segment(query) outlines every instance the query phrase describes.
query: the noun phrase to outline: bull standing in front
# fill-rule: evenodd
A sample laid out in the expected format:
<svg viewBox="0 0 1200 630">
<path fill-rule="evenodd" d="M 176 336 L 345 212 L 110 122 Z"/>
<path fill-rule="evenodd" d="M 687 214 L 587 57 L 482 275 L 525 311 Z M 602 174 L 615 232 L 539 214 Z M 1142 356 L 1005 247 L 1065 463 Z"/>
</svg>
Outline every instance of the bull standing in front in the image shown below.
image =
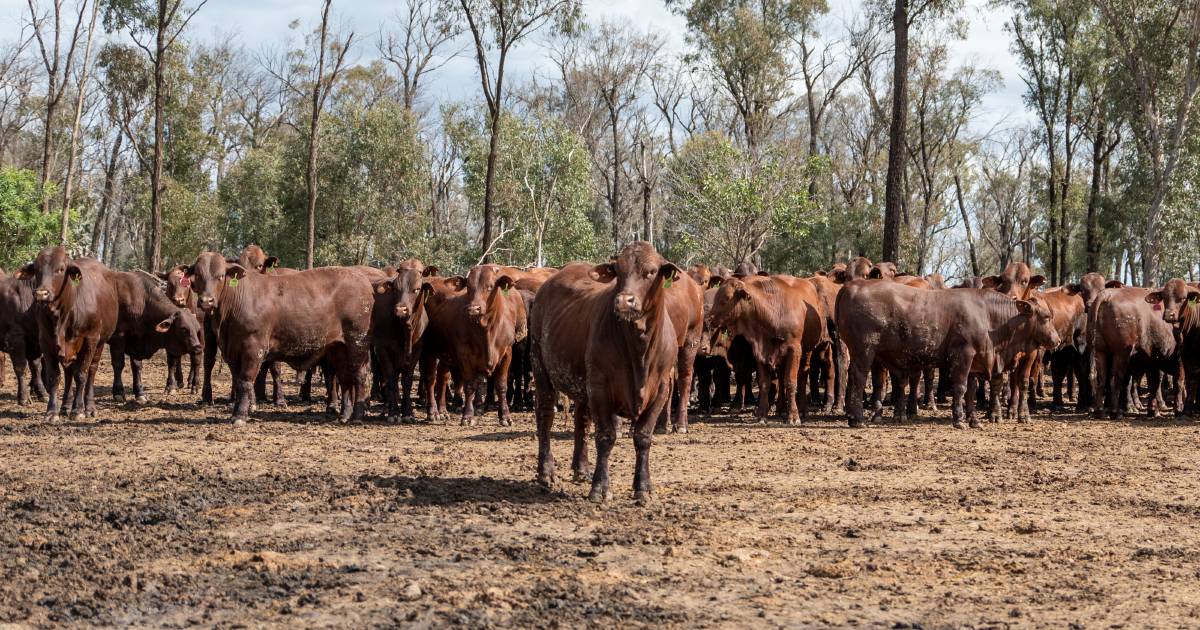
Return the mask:
<svg viewBox="0 0 1200 630">
<path fill-rule="evenodd" d="M 549 444 L 558 393 L 566 394 L 575 405 L 575 450 L 572 466 L 578 477 L 585 475 L 586 459 L 583 448 L 588 415 L 595 421 L 596 462 L 589 499 L 598 503 L 610 498 L 608 462 L 621 416 L 630 419 L 636 454 L 634 485 L 635 500 L 644 505 L 651 494 L 649 455 L 653 431 L 658 418 L 670 398 L 673 374 L 680 348 L 667 304 L 667 293 L 687 289 L 676 282 L 683 272 L 675 265 L 663 259 L 649 243 L 637 242 L 628 245 L 610 262 L 594 266 L 582 263 L 570 264 L 543 285 L 530 318 L 536 396 L 539 450 L 538 481 L 549 486 L 555 481 L 555 463 Z"/>
</svg>

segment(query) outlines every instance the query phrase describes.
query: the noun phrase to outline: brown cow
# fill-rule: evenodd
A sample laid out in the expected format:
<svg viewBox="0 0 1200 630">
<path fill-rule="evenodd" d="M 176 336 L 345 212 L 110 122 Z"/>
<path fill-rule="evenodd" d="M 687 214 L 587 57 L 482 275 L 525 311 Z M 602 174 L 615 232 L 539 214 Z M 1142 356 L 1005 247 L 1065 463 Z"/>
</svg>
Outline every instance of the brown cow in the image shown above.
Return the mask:
<svg viewBox="0 0 1200 630">
<path fill-rule="evenodd" d="M 20 406 L 31 403 L 30 385 L 38 400 L 43 400 L 46 394 L 41 372 L 42 361 L 41 348 L 39 343 L 37 318 L 34 309 L 33 287 L 31 278 L 5 277 L 0 280 L 0 350 L 10 357 L 17 383 L 17 401 Z"/>
<path fill-rule="evenodd" d="M 116 330 L 109 342 L 114 378 L 112 392 L 115 399 L 124 400 L 123 370 L 127 357 L 131 367 L 135 400 L 141 403 L 147 400 L 141 377 L 141 361 L 151 358 L 160 348 L 178 356 L 186 354 L 192 358 L 193 371 L 197 368 L 202 350 L 201 325 L 189 308 L 179 306 L 164 294 L 159 280 L 147 273 L 113 271 L 106 268 L 104 272 L 105 280 L 116 294 L 119 308 Z"/>
<path fill-rule="evenodd" d="M 1174 326 L 1177 332 L 1178 355 L 1181 362 L 1179 373 L 1182 377 L 1176 385 L 1175 413 L 1179 415 L 1194 415 L 1200 383 L 1200 303 L 1200 285 L 1175 278 L 1170 280 L 1159 290 L 1149 292 L 1145 298 L 1156 310 L 1160 310 L 1164 321 Z"/>
<path fill-rule="evenodd" d="M 285 273 L 292 272 L 296 272 L 296 270 L 288 269 L 279 267 L 279 259 L 275 256 L 268 256 L 262 248 L 254 243 L 246 246 L 236 259 L 226 259 L 230 263 L 236 263 L 249 270 L 257 271 L 259 273 L 272 273 L 282 271 Z"/>
<path fill-rule="evenodd" d="M 424 279 L 437 273 L 437 267 L 426 266 L 417 259 L 401 262 L 392 278 L 378 279 L 373 282 L 375 299 L 372 316 L 372 347 L 379 363 L 381 384 L 387 406 L 386 417 L 388 422 L 411 421 L 413 417 L 411 393 L 413 372 L 420 359 L 422 339 L 429 320 L 425 305 L 432 288 Z"/>
<path fill-rule="evenodd" d="M 1111 418 L 1122 418 L 1129 404 L 1128 396 L 1131 364 L 1136 363 L 1148 368 L 1151 396 L 1148 414 L 1156 414 L 1156 401 L 1160 380 L 1160 369 L 1169 367 L 1175 357 L 1176 343 L 1173 326 L 1163 320 L 1160 311 L 1162 302 L 1152 305 L 1147 298 L 1151 290 L 1131 287 L 1105 289 L 1096 300 L 1089 312 L 1089 346 L 1093 354 L 1092 367 L 1093 415 L 1102 418 L 1105 405 Z"/>
<path fill-rule="evenodd" d="M 796 404 L 797 383 L 806 383 L 810 354 L 828 340 L 823 304 L 813 284 L 807 280 L 784 275 L 757 276 L 744 279 L 732 278 L 719 287 L 709 316 L 710 329 L 744 337 L 752 348 L 758 367 L 760 393 L 756 415 L 761 421 L 767 418 L 770 406 L 769 385 L 773 380 L 775 370 L 781 370 L 782 393 L 789 423 L 798 424 L 802 415 L 807 413 L 807 396 L 800 397 L 799 410 Z"/>
<path fill-rule="evenodd" d="M 466 278 L 458 276 L 446 279 L 445 285 L 456 293 L 428 305 L 430 318 L 422 360 L 422 374 L 429 388 L 449 371 L 464 388 L 464 401 L 461 420 L 462 425 L 473 425 L 475 420 L 474 398 L 481 380 L 495 377 L 500 425 L 508 426 L 512 424 L 507 398 L 507 377 L 512 357 L 512 346 L 527 335 L 527 318 L 524 301 L 519 292 L 513 291 L 515 279 L 504 273 L 499 265 L 481 265 L 472 268 Z"/>
<path fill-rule="evenodd" d="M 204 356 L 211 352 L 215 358 L 216 348 L 215 334 L 211 332 L 203 310 L 199 308 L 195 295 L 191 290 L 187 274 L 188 265 L 179 265 L 165 272 L 156 272 L 156 276 L 163 281 L 165 295 L 178 306 L 189 309 L 201 326 L 200 338 Z M 181 355 L 176 355 L 168 348 L 167 360 L 168 366 L 168 374 L 167 393 L 174 391 L 174 387 L 182 387 L 183 383 Z M 187 381 L 190 394 L 195 394 L 199 386 L 201 369 L 193 360 Z"/>
<path fill-rule="evenodd" d="M 1023 262 L 1010 262 L 1000 274 L 996 275 L 983 277 L 981 281 L 982 287 L 986 289 L 992 289 L 1016 299 L 1027 299 L 1035 289 L 1046 281 L 1043 275 L 1033 275 L 1027 264 Z"/>
<path fill-rule="evenodd" d="M 1049 311 L 1039 300 L 1013 300 L 990 290 L 927 290 L 911 288 L 892 281 L 862 280 L 846 283 L 838 297 L 838 326 L 850 350 L 851 360 L 846 406 L 851 427 L 861 426 L 863 422 L 863 393 L 867 374 L 875 364 L 904 373 L 931 367 L 943 367 L 942 374 L 950 379 L 953 395 L 953 418 L 955 427 L 962 427 L 965 395 L 966 402 L 965 417 L 973 428 L 979 426 L 974 414 L 975 374 L 988 378 L 996 385 L 998 377 L 1009 368 L 1019 354 L 1044 346 L 1056 346 L 1059 342 Z M 903 404 L 894 407 L 898 419 L 903 419 Z"/>
<path fill-rule="evenodd" d="M 1063 404 L 1063 381 L 1070 377 L 1079 381 L 1079 394 L 1076 400 L 1084 405 L 1090 397 L 1090 378 L 1087 372 L 1087 363 L 1085 353 L 1087 312 L 1085 300 L 1067 286 L 1048 290 L 1038 295 L 1047 305 L 1053 314 L 1054 325 L 1059 334 L 1061 343 L 1058 348 L 1044 350 L 1051 367 L 1053 390 L 1052 405 L 1056 408 L 1061 408 Z M 1035 367 L 1032 380 L 1035 384 L 1041 380 L 1040 371 Z"/>
<path fill-rule="evenodd" d="M 593 266 L 581 262 L 566 267 L 542 286 L 531 319 L 536 388 L 539 453 L 538 480 L 549 486 L 555 481 L 555 464 L 550 445 L 557 393 L 565 393 L 575 404 L 575 445 L 572 468 L 578 480 L 586 475 L 585 435 L 588 415 L 595 421 L 596 462 L 589 499 L 597 503 L 610 499 L 608 458 L 616 439 L 618 416 L 630 419 L 636 454 L 634 489 L 636 502 L 646 504 L 651 494 L 649 455 L 654 427 L 670 398 L 672 374 L 678 363 L 679 343 L 665 297 L 673 291 L 689 290 L 677 281 L 685 275 L 677 266 L 663 259 L 649 242 L 635 242 L 625 246 L 611 262 Z"/>
<path fill-rule="evenodd" d="M 825 366 L 825 386 L 824 403 L 821 413 L 828 414 L 834 410 L 843 408 L 848 356 L 845 345 L 841 342 L 836 323 L 836 300 L 842 284 L 822 272 L 808 278 L 816 290 L 823 307 L 830 344 L 820 358 Z"/>
<path fill-rule="evenodd" d="M 217 307 L 208 315 L 213 319 L 220 350 L 231 371 L 234 400 L 232 419 L 235 424 L 243 424 L 247 419 L 253 400 L 253 382 L 265 362 L 284 361 L 299 371 L 313 368 L 323 359 L 327 359 L 336 377 L 341 395 L 341 422 L 363 419 L 369 388 L 370 323 L 374 298 L 371 284 L 362 273 L 347 268 L 329 267 L 282 275 L 268 275 L 250 272 L 239 264 L 229 264 L 220 271 L 221 282 L 211 286 L 208 278 L 200 280 L 204 260 L 198 260 L 191 275 L 193 287 L 201 291 L 200 300 L 215 303 Z"/>
</svg>

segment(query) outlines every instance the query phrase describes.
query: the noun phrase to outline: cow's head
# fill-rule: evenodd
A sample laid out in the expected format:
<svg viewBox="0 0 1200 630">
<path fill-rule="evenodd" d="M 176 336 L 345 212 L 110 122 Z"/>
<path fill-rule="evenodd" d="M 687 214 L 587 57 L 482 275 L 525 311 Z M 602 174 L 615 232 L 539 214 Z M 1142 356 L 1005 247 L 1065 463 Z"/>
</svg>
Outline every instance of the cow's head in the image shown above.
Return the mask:
<svg viewBox="0 0 1200 630">
<path fill-rule="evenodd" d="M 422 309 L 428 297 L 434 291 L 433 286 L 423 278 L 436 274 L 436 268 L 430 267 L 419 269 L 408 267 L 397 268 L 395 275 L 387 279 L 375 281 L 373 285 L 376 295 L 382 299 L 386 299 L 391 306 L 393 315 L 403 323 L 406 323 Z"/>
<path fill-rule="evenodd" d="M 227 262 L 226 258 L 216 252 L 202 252 L 187 270 L 186 277 L 190 289 L 196 294 L 198 306 L 207 313 L 211 313 L 216 307 L 225 284 L 228 271 L 233 266 L 244 269 L 235 263 Z"/>
<path fill-rule="evenodd" d="M 155 275 L 165 283 L 165 292 L 168 298 L 175 304 L 181 307 L 186 306 L 191 293 L 191 283 L 188 277 L 189 265 L 179 265 L 165 272 L 156 272 Z"/>
<path fill-rule="evenodd" d="M 252 244 L 245 247 L 239 256 L 236 262 L 247 270 L 251 270 L 261 273 L 267 273 L 273 268 L 278 267 L 278 258 L 274 256 L 268 256 L 260 246 Z"/>
<path fill-rule="evenodd" d="M 689 267 L 688 272 L 687 272 L 696 283 L 702 287 L 707 285 L 713 276 L 712 272 L 706 264 L 702 263 L 695 263 Z"/>
<path fill-rule="evenodd" d="M 737 264 L 731 276 L 742 278 L 758 275 L 761 272 L 753 262 L 744 261 Z"/>
<path fill-rule="evenodd" d="M 593 280 L 604 283 L 614 282 L 616 290 L 613 307 L 616 314 L 621 320 L 629 322 L 640 320 L 648 314 L 658 302 L 661 289 L 668 288 L 684 274 L 678 266 L 664 259 L 650 243 L 639 241 L 626 245 L 610 262 L 597 265 L 588 273 Z"/>
<path fill-rule="evenodd" d="M 500 301 L 507 297 L 515 284 L 514 278 L 504 272 L 500 265 L 488 264 L 473 267 L 466 277 L 458 276 L 447 279 L 446 284 L 453 290 L 467 290 L 467 315 L 475 323 L 485 327 L 489 324 L 491 315 L 498 306 Z"/>
<path fill-rule="evenodd" d="M 201 338 L 202 334 L 202 327 L 197 317 L 188 308 L 180 308 L 171 313 L 167 318 L 158 323 L 155 327 L 156 332 L 168 337 L 170 346 L 186 350 L 190 354 L 202 353 L 203 345 Z"/>
<path fill-rule="evenodd" d="M 874 266 L 869 258 L 858 256 L 847 265 L 843 277 L 844 280 L 850 280 L 868 278 Z"/>
<path fill-rule="evenodd" d="M 712 306 L 706 318 L 706 324 L 709 329 L 715 332 L 730 328 L 737 320 L 742 306 L 751 302 L 753 298 L 750 288 L 744 280 L 736 278 L 732 278 L 720 285 L 716 290 Z"/>
<path fill-rule="evenodd" d="M 1090 308 L 1105 288 L 1120 288 L 1124 285 L 1118 281 L 1110 281 L 1106 282 L 1102 274 L 1091 272 L 1086 274 L 1081 278 L 1080 282 L 1064 285 L 1064 289 L 1068 294 L 1081 296 L 1084 302 L 1086 308 Z"/>
<path fill-rule="evenodd" d="M 897 265 L 893 262 L 881 262 L 874 265 L 866 276 L 873 279 L 893 279 L 900 274 Z"/>
<path fill-rule="evenodd" d="M 1028 339 L 1040 347 L 1053 348 L 1058 347 L 1061 342 L 1061 338 L 1053 324 L 1053 315 L 1046 303 L 1035 295 L 1025 299 L 1013 300 L 1020 317 L 1027 319 L 1029 324 L 1027 328 L 1029 335 Z"/>
<path fill-rule="evenodd" d="M 986 277 L 982 278 L 982 288 L 993 289 L 1017 299 L 1027 299 L 1034 290 L 1046 281 L 1043 275 L 1033 275 L 1028 265 L 1023 262 L 1013 262 L 1008 264 L 1001 274 Z"/>
<path fill-rule="evenodd" d="M 65 274 L 68 267 L 72 265 L 72 260 L 63 246 L 56 246 L 43 249 L 34 260 L 14 273 L 14 277 L 32 282 L 33 288 L 33 295 L 37 302 L 48 303 L 54 299 L 61 291 L 66 280 Z"/>
<path fill-rule="evenodd" d="M 1155 310 L 1161 310 L 1163 320 L 1169 323 L 1176 324 L 1182 322 L 1184 310 L 1193 306 L 1195 302 L 1200 301 L 1200 290 L 1178 278 L 1173 278 L 1161 289 L 1149 292 L 1145 297 L 1146 301 L 1154 306 Z"/>
</svg>

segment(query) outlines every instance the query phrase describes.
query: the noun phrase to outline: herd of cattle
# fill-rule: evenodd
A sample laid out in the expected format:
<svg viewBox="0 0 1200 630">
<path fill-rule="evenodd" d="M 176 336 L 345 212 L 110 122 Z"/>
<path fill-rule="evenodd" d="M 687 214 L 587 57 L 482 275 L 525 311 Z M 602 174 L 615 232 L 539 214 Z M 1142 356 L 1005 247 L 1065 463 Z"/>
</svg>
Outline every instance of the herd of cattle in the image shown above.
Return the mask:
<svg viewBox="0 0 1200 630">
<path fill-rule="evenodd" d="M 511 425 L 510 406 L 535 405 L 539 446 L 538 480 L 550 485 L 556 480 L 549 433 L 559 409 L 573 412 L 575 434 L 572 474 L 592 480 L 591 499 L 609 498 L 608 456 L 625 417 L 636 449 L 635 496 L 643 502 L 650 492 L 649 447 L 658 425 L 686 432 L 693 394 L 702 412 L 727 404 L 737 410 L 754 401 L 758 420 L 775 412 L 796 424 L 814 403 L 828 413 L 844 408 L 851 426 L 862 426 L 865 403 L 879 416 L 888 390 L 897 420 L 950 397 L 954 427 L 977 426 L 975 406 L 984 401 L 988 417 L 1026 420 L 1046 365 L 1053 375 L 1053 405 L 1062 405 L 1064 381 L 1080 408 L 1118 416 L 1132 406 L 1142 408 L 1142 377 L 1148 386 L 1144 406 L 1153 415 L 1161 404 L 1164 376 L 1173 383 L 1175 412 L 1191 412 L 1200 382 L 1200 324 L 1197 313 L 1200 285 L 1174 279 L 1158 290 L 1128 287 L 1089 272 L 1076 284 L 1041 290 L 1045 278 L 1014 262 L 997 275 L 969 279 L 962 287 L 946 288 L 941 276 L 916 277 L 861 257 L 812 276 L 768 275 L 745 263 L 733 271 L 697 264 L 685 270 L 664 259 L 648 242 L 628 244 L 606 263 L 527 269 L 488 264 L 472 267 L 465 276 L 441 277 L 437 268 L 412 260 L 384 269 L 362 266 L 288 270 L 253 244 L 235 258 L 205 251 L 191 263 L 156 273 L 116 271 L 55 246 L 42 250 L 34 261 L 0 280 L 0 339 L 17 375 L 19 404 L 28 404 L 32 394 L 47 401 L 46 421 L 95 415 L 94 384 L 103 348 L 108 345 L 114 374 L 113 396 L 124 400 L 124 364 L 130 364 L 134 397 L 145 402 L 140 363 L 163 349 L 168 361 L 167 391 L 185 387 L 213 403 L 212 374 L 219 351 L 232 376 L 232 420 L 240 425 L 267 396 L 267 376 L 273 381 L 271 402 L 284 406 L 277 363 L 286 363 L 305 376 L 301 398 L 310 399 L 314 370 L 324 376 L 327 409 L 346 421 L 363 419 L 372 398 L 382 399 L 389 422 L 413 418 L 415 377 L 430 419 L 446 416 L 448 389 L 460 397 L 462 423 L 473 423 L 484 398 L 494 403 L 501 425 Z M 592 475 L 585 446 L 592 424 L 597 458 Z M 181 365 L 186 355 L 192 368 L 185 384 Z"/>
</svg>

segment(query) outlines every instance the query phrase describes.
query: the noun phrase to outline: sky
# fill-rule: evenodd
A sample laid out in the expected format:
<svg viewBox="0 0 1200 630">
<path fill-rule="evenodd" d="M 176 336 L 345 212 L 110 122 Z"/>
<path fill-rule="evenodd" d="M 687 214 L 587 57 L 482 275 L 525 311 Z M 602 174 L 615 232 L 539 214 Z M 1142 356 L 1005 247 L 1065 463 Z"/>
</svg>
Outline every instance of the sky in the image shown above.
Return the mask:
<svg viewBox="0 0 1200 630">
<path fill-rule="evenodd" d="M 961 14 L 970 24 L 967 38 L 951 43 L 953 64 L 971 63 L 998 71 L 1002 82 L 985 99 L 978 117 L 971 124 L 976 133 L 1023 124 L 1032 118 L 1021 100 L 1023 85 L 1016 60 L 1009 49 L 1009 36 L 1002 28 L 1007 19 L 1007 10 L 990 7 L 988 0 L 967 0 Z M 195 17 L 189 29 L 190 37 L 215 39 L 229 37 L 253 51 L 276 48 L 297 35 L 288 25 L 296 19 L 308 28 L 319 20 L 321 0 L 209 0 Z M 584 0 L 585 13 L 590 22 L 605 19 L 629 20 L 635 27 L 655 31 L 666 38 L 669 50 L 684 50 L 684 19 L 670 12 L 660 0 Z M 375 45 L 380 27 L 385 27 L 399 7 L 399 2 L 370 0 L 334 0 L 334 17 L 343 28 L 354 30 L 360 43 L 354 56 L 358 62 L 367 61 L 375 55 Z M 439 101 L 478 98 L 477 68 L 470 56 L 464 55 L 448 63 L 432 80 L 430 96 Z M 514 50 L 508 71 L 517 83 L 534 73 L 547 72 L 546 52 L 537 37 Z M 27 18 L 26 0 L 0 0 L 0 45 L 16 40 Z M 859 0 L 830 0 L 829 22 L 850 21 L 863 3 Z"/>
</svg>

